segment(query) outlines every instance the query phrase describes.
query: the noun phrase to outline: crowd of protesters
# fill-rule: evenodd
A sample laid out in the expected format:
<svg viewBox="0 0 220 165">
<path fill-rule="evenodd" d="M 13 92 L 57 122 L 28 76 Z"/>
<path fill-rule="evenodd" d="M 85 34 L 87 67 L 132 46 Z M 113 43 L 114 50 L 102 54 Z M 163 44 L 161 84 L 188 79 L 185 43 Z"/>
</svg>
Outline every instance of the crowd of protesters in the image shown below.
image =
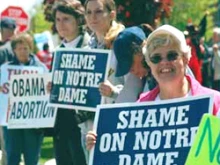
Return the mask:
<svg viewBox="0 0 220 165">
<path fill-rule="evenodd" d="M 145 101 L 162 100 L 197 95 L 201 95 L 205 93 L 215 93 L 213 115 L 217 115 L 220 107 L 220 88 L 220 28 L 213 28 L 213 37 L 210 45 L 206 44 L 204 40 L 204 36 L 201 36 L 195 25 L 186 25 L 186 34 L 172 26 L 166 24 L 154 30 L 150 25 L 144 24 L 127 28 L 116 20 L 116 8 L 114 0 L 86 0 L 83 7 L 80 1 L 74 0 L 64 0 L 55 2 L 53 9 L 53 15 L 57 32 L 62 39 L 58 47 L 71 49 L 75 48 L 90 49 L 107 49 L 111 51 L 111 59 L 107 80 L 100 82 L 99 90 L 101 95 L 105 98 L 105 103 L 111 104 L 111 103 L 134 102 L 140 97 L 139 101 Z M 86 135 L 87 137 L 87 148 L 91 148 L 94 145 L 96 138 L 95 132 L 91 132 L 95 113 L 82 110 L 77 111 L 62 108 L 58 108 L 55 125 L 54 128 L 50 129 L 50 133 L 53 137 L 56 165 L 84 165 L 88 164 L 89 158 L 89 152 L 86 148 Z M 37 53 L 35 57 L 33 53 L 31 36 L 26 33 L 20 34 L 15 34 L 16 23 L 13 19 L 5 18 L 1 20 L 1 30 L 0 65 L 30 65 L 43 67 L 46 72 L 51 69 L 53 58 L 53 54 L 49 52 L 47 43 L 44 44 L 44 50 Z M 43 137 L 43 132 L 35 129 L 28 129 L 8 130 L 5 126 L 0 128 L 2 157 L 2 165 L 19 165 L 21 153 L 24 153 L 24 160 L 26 165 L 37 165 L 40 154 L 40 148 Z M 48 92 L 52 88 L 48 83 Z M 148 93 L 142 94 L 140 93 L 151 91 Z"/>
</svg>

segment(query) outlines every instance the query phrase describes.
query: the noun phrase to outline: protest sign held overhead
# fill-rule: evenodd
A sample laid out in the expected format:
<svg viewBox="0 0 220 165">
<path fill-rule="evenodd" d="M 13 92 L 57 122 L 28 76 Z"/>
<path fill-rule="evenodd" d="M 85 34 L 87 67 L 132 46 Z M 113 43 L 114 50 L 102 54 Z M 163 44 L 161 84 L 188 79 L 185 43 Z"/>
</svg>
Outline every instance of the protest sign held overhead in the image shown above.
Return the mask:
<svg viewBox="0 0 220 165">
<path fill-rule="evenodd" d="M 197 136 L 196 134 L 195 140 L 191 148 L 186 162 L 185 165 L 200 165 L 204 164 L 205 165 L 219 165 L 220 163 L 220 118 L 211 115 L 205 114 L 207 115 L 204 115 L 198 129 Z"/>
<path fill-rule="evenodd" d="M 50 97 L 50 103 L 56 106 L 66 108 L 82 110 L 95 111 L 96 106 L 103 103 L 103 99 L 100 94 L 98 89 L 99 87 L 99 83 L 104 81 L 108 77 L 107 73 L 109 65 L 110 51 L 106 50 L 77 49 L 71 50 L 61 49 L 61 48 L 56 51 L 53 63 L 53 67 L 52 72 L 53 73 L 52 80 L 52 87 Z"/>
<path fill-rule="evenodd" d="M 6 126 L 7 124 L 7 114 L 9 106 L 9 81 L 12 75 L 22 74 L 23 75 L 28 74 L 32 74 L 43 73 L 43 68 L 36 67 L 32 66 L 16 66 L 5 64 L 4 63 L 1 67 L 1 83 L 2 91 L 0 94 L 1 99 L 0 100 L 0 108 L 1 112 L 0 119 L 0 125 L 2 125 Z"/>
<path fill-rule="evenodd" d="M 176 99 L 154 102 L 130 103 L 107 105 L 100 105 L 97 109 L 94 126 L 97 134 L 97 138 L 95 146 L 92 151 L 90 157 L 90 164 L 101 165 L 105 164 L 112 165 L 183 165 L 185 162 L 190 148 L 193 143 L 196 132 L 201 119 L 204 113 L 212 112 L 213 100 L 212 96 L 208 95 L 209 96 L 189 97 L 180 99 Z"/>
<path fill-rule="evenodd" d="M 26 75 L 15 75 L 11 77 L 10 84 L 10 111 L 8 119 L 8 128 L 14 129 L 19 128 L 36 128 L 53 127 L 55 122 L 56 112 L 56 108 L 49 105 L 48 104 L 49 99 L 49 95 L 46 90 L 46 86 L 51 79 L 51 74 L 47 73 L 46 74 Z"/>
</svg>

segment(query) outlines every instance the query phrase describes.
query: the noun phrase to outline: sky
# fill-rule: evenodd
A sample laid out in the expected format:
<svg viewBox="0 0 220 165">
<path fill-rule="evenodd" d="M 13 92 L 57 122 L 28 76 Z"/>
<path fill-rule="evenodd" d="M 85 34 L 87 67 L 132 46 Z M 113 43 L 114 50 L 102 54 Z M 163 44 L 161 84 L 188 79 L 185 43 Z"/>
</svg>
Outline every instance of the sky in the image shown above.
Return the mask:
<svg viewBox="0 0 220 165">
<path fill-rule="evenodd" d="M 29 15 L 32 15 L 32 13 L 37 12 L 33 10 L 33 8 L 34 6 L 43 2 L 43 0 L 0 0 L 0 12 L 1 12 L 9 6 L 18 6 L 23 8 L 25 12 L 26 11 Z"/>
</svg>

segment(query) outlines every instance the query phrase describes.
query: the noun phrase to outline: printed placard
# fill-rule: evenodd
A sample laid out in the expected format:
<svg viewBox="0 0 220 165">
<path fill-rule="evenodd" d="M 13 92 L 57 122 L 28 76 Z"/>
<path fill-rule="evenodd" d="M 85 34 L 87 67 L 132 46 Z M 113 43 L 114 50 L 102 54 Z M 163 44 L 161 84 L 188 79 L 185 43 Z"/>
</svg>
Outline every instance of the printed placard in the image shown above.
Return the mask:
<svg viewBox="0 0 220 165">
<path fill-rule="evenodd" d="M 2 92 L 0 92 L 0 109 L 1 113 L 0 118 L 0 125 L 7 126 L 7 120 L 9 104 L 9 82 L 10 78 L 12 75 L 21 74 L 23 75 L 28 74 L 33 74 L 42 73 L 44 72 L 43 68 L 39 67 L 31 66 L 22 66 L 8 65 L 8 63 L 1 65 L 1 83 L 0 83 L 2 88 Z"/>
<path fill-rule="evenodd" d="M 107 105 L 100 105 L 97 109 L 94 126 L 97 133 L 97 139 L 96 144 L 91 153 L 90 158 L 90 165 L 170 165 L 183 165 L 185 162 L 190 148 L 194 140 L 194 137 L 197 131 L 199 123 L 204 113 L 212 112 L 213 104 L 213 98 L 210 96 L 203 96 L 191 97 L 161 101 L 156 101 L 137 103 L 131 103 Z"/>
<path fill-rule="evenodd" d="M 27 128 L 41 128 L 52 127 L 54 126 L 57 110 L 58 109 L 48 104 L 49 100 L 49 94 L 47 91 L 46 87 L 49 81 L 51 81 L 51 73 L 44 73 L 46 74 L 24 75 L 15 75 L 11 76 L 10 85 L 10 110 L 8 120 L 8 129 Z"/>
<path fill-rule="evenodd" d="M 50 97 L 50 103 L 55 106 L 72 109 L 92 111 L 95 111 L 97 105 L 103 103 L 103 99 L 98 89 L 99 83 L 104 81 L 108 77 L 107 73 L 109 66 L 110 54 L 110 50 L 100 50 L 94 49 L 96 50 L 86 49 L 66 49 L 59 48 L 61 49 L 56 50 L 55 56 L 53 61 L 53 65 L 52 74 L 53 72 L 52 81 L 52 87 Z"/>
</svg>

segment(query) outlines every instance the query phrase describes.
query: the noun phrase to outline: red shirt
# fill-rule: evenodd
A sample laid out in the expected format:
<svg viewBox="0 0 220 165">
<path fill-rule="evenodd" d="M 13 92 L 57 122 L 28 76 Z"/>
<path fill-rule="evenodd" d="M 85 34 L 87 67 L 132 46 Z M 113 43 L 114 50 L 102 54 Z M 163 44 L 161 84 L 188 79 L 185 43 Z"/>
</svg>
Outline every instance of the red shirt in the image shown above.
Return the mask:
<svg viewBox="0 0 220 165">
<path fill-rule="evenodd" d="M 198 59 L 200 58 L 197 57 L 196 49 L 194 45 L 193 44 L 190 39 L 187 39 L 187 43 L 191 48 L 191 55 L 192 55 L 190 59 L 189 64 L 188 64 L 194 75 L 198 82 L 199 81 L 201 85 L 202 82 L 202 70 L 201 72 L 202 66 L 202 61 Z"/>
</svg>

